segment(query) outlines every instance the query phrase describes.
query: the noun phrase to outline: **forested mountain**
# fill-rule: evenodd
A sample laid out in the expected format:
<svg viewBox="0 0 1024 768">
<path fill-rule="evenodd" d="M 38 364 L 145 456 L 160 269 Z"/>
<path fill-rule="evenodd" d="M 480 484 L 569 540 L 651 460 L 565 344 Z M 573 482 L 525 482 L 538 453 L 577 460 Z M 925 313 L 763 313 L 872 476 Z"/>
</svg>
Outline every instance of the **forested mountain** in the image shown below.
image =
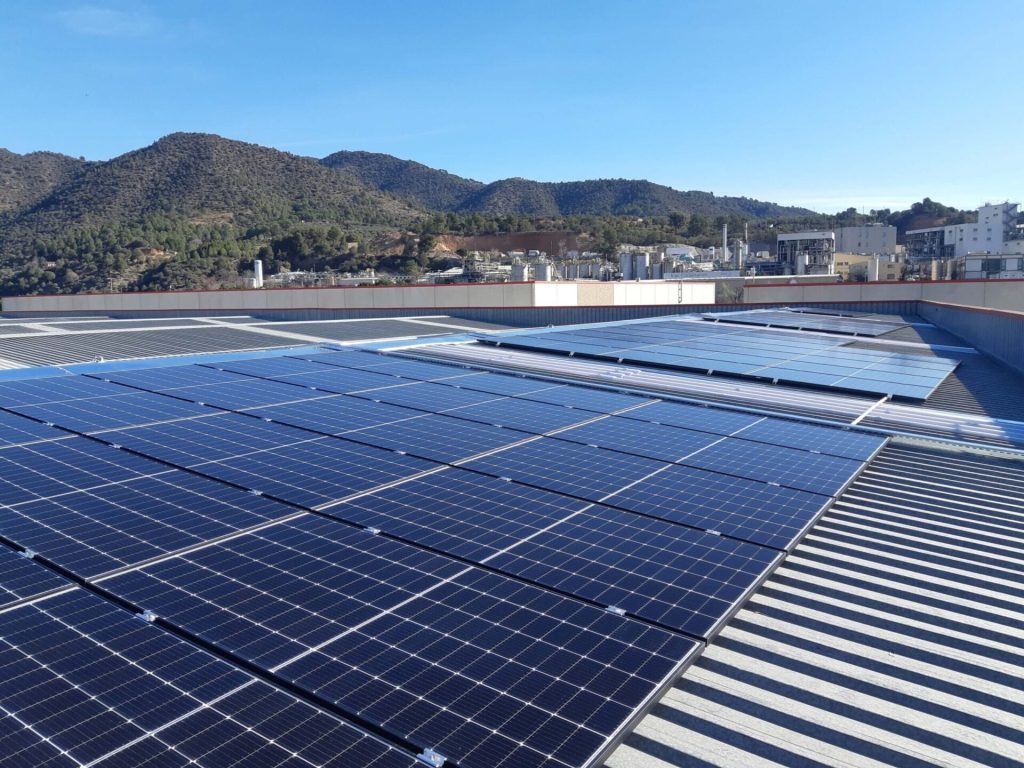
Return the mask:
<svg viewBox="0 0 1024 768">
<path fill-rule="evenodd" d="M 422 212 L 398 199 L 366 187 L 349 174 L 332 170 L 312 159 L 211 135 L 178 133 L 167 136 L 148 147 L 122 155 L 107 162 L 86 164 L 30 207 L 17 212 L 0 236 L 0 253 L 10 252 L 11 244 L 24 244 L 28 239 L 56 234 L 70 227 L 120 224 L 152 215 L 176 216 L 195 223 L 224 221 L 242 225 L 291 216 L 372 225 L 393 225 L 410 221 Z"/>
<path fill-rule="evenodd" d="M 407 227 L 423 216 L 425 211 L 403 200 L 364 185 L 348 173 L 323 166 L 317 160 L 211 135 L 178 133 L 106 162 L 88 163 L 49 161 L 44 165 L 30 155 L 4 166 L 29 168 L 22 182 L 11 185 L 11 199 L 28 200 L 27 204 L 7 212 L 0 221 L 0 288 L 4 293 L 91 290 L 117 284 L 127 288 L 213 287 L 237 277 L 240 261 L 249 258 L 274 237 L 286 237 L 295 227 L 334 227 L 331 241 L 342 250 L 367 232 Z"/>
<path fill-rule="evenodd" d="M 433 210 L 466 213 L 479 213 L 491 216 L 665 216 L 675 213 L 698 214 L 711 217 L 737 215 L 755 218 L 773 217 L 777 218 L 815 215 L 812 211 L 739 197 L 717 197 L 710 193 L 697 191 L 684 192 L 643 180 L 605 179 L 559 183 L 539 182 L 521 178 L 505 179 L 488 184 L 464 178 L 411 161 L 402 160 L 389 155 L 363 152 L 338 152 L 322 159 L 323 164 L 348 171 L 366 184 L 411 200 Z"/>
<path fill-rule="evenodd" d="M 412 201 L 425 208 L 442 211 L 458 211 L 462 200 L 475 191 L 483 187 L 483 183 L 464 178 L 414 162 L 383 154 L 358 151 L 340 151 L 324 158 L 319 162 L 328 167 L 347 171 L 366 185 Z"/>
<path fill-rule="evenodd" d="M 57 153 L 47 152 L 37 152 L 21 155 L 0 148 L 0 215 L 30 206 L 47 195 L 55 188 L 70 179 L 87 165 L 85 161 Z"/>
</svg>

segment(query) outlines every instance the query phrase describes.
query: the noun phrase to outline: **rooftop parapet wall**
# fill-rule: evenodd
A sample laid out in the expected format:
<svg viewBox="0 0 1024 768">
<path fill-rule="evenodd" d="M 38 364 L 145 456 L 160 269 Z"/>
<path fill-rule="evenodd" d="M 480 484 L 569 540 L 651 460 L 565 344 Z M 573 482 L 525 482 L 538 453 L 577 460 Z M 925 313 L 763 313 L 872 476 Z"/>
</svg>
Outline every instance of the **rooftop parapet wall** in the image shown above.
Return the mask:
<svg viewBox="0 0 1024 768">
<path fill-rule="evenodd" d="M 1019 312 L 1024 312 L 1024 280 L 961 280 L 957 281 L 943 281 L 830 283 L 787 285 L 745 285 L 743 293 L 744 303 L 777 303 L 786 304 L 834 302 L 893 302 L 926 301 Z"/>
<path fill-rule="evenodd" d="M 649 281 L 633 283 L 543 282 L 370 287 L 292 288 L 261 290 L 187 291 L 85 294 L 15 297 L 3 300 L 3 313 L 25 313 L 57 315 L 82 313 L 117 314 L 148 312 L 260 314 L 264 312 L 311 310 L 337 311 L 381 310 L 439 312 L 463 308 L 512 308 L 653 305 L 657 304 L 704 305 L 714 303 L 714 283 L 705 281 Z"/>
<path fill-rule="evenodd" d="M 1018 372 L 1024 375 L 1024 312 L 969 307 L 945 303 L 927 301 L 917 304 L 918 314 L 924 319 L 943 329 L 960 337 L 977 349 L 997 359 Z M 1018 289 L 1024 292 L 1024 285 L 1018 284 Z"/>
</svg>

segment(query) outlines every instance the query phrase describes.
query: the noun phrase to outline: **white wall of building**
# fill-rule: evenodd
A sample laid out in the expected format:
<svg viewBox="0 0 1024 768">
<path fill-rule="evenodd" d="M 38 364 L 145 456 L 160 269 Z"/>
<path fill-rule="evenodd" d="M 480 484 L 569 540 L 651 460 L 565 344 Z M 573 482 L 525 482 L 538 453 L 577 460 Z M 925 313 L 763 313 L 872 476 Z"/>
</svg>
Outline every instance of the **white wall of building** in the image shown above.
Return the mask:
<svg viewBox="0 0 1024 768">
<path fill-rule="evenodd" d="M 985 253 L 996 255 L 1020 253 L 1022 241 L 1006 240 L 1008 227 L 1017 219 L 1017 204 L 1003 203 L 994 205 L 986 205 L 978 209 L 976 223 L 955 225 L 944 227 L 945 245 L 955 245 L 955 256 L 960 258 L 972 253 Z"/>
</svg>

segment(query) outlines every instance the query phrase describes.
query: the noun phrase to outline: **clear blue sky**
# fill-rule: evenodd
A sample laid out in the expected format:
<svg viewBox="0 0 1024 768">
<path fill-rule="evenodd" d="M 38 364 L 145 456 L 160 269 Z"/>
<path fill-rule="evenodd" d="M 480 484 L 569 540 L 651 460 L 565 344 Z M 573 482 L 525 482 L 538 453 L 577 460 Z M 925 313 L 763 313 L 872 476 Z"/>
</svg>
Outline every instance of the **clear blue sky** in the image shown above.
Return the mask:
<svg viewBox="0 0 1024 768">
<path fill-rule="evenodd" d="M 1020 0 L 831 0 L 611 2 L 468 2 L 183 0 L 172 2 L 6 0 L 0 12 L 0 145 L 18 153 L 44 149 L 105 160 L 176 131 L 203 131 L 317 157 L 342 149 L 385 152 L 484 181 L 514 176 L 553 181 L 605 177 L 646 178 L 678 188 L 754 197 L 831 212 L 846 208 L 901 207 L 925 196 L 962 207 L 1024 196 L 1023 5 Z"/>
</svg>

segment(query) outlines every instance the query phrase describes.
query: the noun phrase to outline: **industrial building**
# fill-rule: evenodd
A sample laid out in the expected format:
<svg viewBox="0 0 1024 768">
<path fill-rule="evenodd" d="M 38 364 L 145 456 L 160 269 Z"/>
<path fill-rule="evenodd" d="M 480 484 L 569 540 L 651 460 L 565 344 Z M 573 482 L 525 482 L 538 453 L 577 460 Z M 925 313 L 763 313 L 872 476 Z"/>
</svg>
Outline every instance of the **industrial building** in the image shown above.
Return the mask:
<svg viewBox="0 0 1024 768">
<path fill-rule="evenodd" d="M 880 224 L 868 224 L 870 225 L 840 227 L 835 230 L 835 251 L 853 254 L 872 254 L 885 255 L 897 253 L 897 231 L 896 227 Z"/>
<path fill-rule="evenodd" d="M 660 768 L 667 766 L 1015 766 L 1024 764 L 1019 573 L 1024 557 L 1020 510 L 1024 508 L 1024 316 L 893 295 L 883 301 L 792 302 L 788 307 L 651 308 L 664 317 L 640 319 L 641 306 L 604 307 L 605 323 L 514 329 L 481 322 L 492 306 L 387 318 L 274 322 L 274 315 L 129 319 L 28 317 L 0 320 L 0 358 L 34 335 L 36 357 L 0 375 L 0 588 L 0 767 L 273 766 Z M 524 327 L 561 311 L 567 324 L 586 320 L 590 306 L 502 309 Z M 775 291 L 850 291 L 854 286 L 772 286 Z M 105 360 L 67 360 L 70 348 Z M 865 284 L 862 291 L 914 288 Z"/>
<path fill-rule="evenodd" d="M 900 280 L 904 273 L 904 264 L 902 259 L 894 255 L 875 255 L 837 251 L 834 255 L 835 273 L 845 280 L 880 281 Z"/>
<path fill-rule="evenodd" d="M 807 274 L 832 274 L 834 270 L 834 254 L 836 250 L 836 237 L 834 231 L 807 231 L 777 235 L 777 260 L 784 274 L 802 275 Z"/>
<path fill-rule="evenodd" d="M 1001 279 L 1024 277 L 1024 227 L 1017 203 L 1007 203 L 981 206 L 976 212 L 976 222 L 970 223 L 911 230 L 905 232 L 905 250 L 909 260 L 954 259 L 960 264 L 960 274 L 967 279 Z"/>
</svg>

